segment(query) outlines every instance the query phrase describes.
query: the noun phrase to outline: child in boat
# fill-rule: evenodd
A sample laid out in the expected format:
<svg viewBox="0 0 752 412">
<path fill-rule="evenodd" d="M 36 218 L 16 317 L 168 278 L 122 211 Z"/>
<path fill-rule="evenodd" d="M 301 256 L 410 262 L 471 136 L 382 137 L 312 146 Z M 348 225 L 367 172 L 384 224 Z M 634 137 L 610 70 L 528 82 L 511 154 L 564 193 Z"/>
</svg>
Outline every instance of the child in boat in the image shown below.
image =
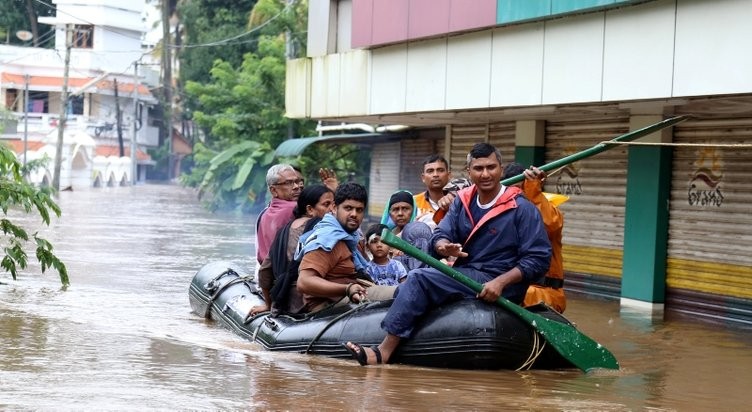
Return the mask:
<svg viewBox="0 0 752 412">
<path fill-rule="evenodd" d="M 379 285 L 396 286 L 406 278 L 407 272 L 403 264 L 389 257 L 390 247 L 382 242 L 380 235 L 384 229 L 389 229 L 386 225 L 377 223 L 371 226 L 367 231 L 365 236 L 366 242 L 366 246 L 372 257 L 366 269 L 367 274 L 371 277 L 374 282 Z"/>
</svg>

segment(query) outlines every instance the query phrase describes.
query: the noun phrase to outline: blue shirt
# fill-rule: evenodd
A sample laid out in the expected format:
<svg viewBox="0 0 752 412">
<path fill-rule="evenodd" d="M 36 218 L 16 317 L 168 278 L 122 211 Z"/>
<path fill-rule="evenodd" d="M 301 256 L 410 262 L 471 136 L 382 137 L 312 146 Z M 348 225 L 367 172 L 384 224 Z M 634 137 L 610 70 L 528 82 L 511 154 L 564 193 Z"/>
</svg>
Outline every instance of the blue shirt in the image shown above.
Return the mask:
<svg viewBox="0 0 752 412">
<path fill-rule="evenodd" d="M 379 265 L 372 261 L 367 266 L 366 271 L 367 273 L 377 285 L 395 286 L 399 285 L 400 279 L 401 279 L 407 276 L 407 271 L 401 263 L 392 259 L 390 259 L 386 265 Z"/>
</svg>

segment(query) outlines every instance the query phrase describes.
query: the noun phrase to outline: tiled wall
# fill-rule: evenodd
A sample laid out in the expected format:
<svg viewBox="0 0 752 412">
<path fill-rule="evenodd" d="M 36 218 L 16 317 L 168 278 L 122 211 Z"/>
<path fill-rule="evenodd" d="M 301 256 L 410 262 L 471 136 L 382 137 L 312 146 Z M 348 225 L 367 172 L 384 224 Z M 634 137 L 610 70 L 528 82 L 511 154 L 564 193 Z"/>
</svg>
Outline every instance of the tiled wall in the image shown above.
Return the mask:
<svg viewBox="0 0 752 412">
<path fill-rule="evenodd" d="M 366 48 L 453 33 L 527 21 L 539 20 L 555 16 L 617 6 L 633 2 L 635 0 L 353 0 L 352 48 Z"/>
</svg>

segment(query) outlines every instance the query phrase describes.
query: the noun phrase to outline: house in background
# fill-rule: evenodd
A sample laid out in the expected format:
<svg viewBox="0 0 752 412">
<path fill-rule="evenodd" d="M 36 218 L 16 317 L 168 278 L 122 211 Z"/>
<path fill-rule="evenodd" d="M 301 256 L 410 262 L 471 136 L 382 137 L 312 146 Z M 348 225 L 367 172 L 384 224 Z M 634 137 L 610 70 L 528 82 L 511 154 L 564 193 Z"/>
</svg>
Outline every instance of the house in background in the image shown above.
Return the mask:
<svg viewBox="0 0 752 412">
<path fill-rule="evenodd" d="M 21 159 L 31 160 L 48 156 L 47 167 L 31 176 L 35 183 L 51 182 L 54 166 L 63 88 L 66 47 L 66 27 L 70 30 L 71 45 L 68 81 L 69 101 L 65 128 L 60 186 L 79 188 L 107 185 L 125 185 L 144 178 L 146 167 L 153 164 L 145 149 L 159 146 L 159 128 L 150 114 L 151 108 L 158 103 L 144 80 L 154 76 L 144 76 L 145 72 L 154 70 L 139 64 L 143 56 L 142 37 L 147 29 L 142 16 L 145 5 L 143 0 L 125 2 L 103 1 L 53 0 L 57 7 L 56 17 L 41 17 L 38 22 L 55 26 L 55 49 L 0 45 L 0 104 L 13 111 L 18 119 L 16 130 L 6 130 L 1 139 L 10 143 Z"/>
<path fill-rule="evenodd" d="M 326 122 L 409 126 L 411 131 L 395 141 L 394 136 L 321 136 L 315 144 L 346 141 L 369 143 L 372 151 L 369 214 L 378 217 L 389 194 L 398 188 L 419 189 L 420 158 L 434 152 L 445 154 L 455 175 L 463 173 L 464 157 L 473 143 L 487 141 L 501 148 L 504 161 L 541 165 L 674 115 L 689 114 L 694 118 L 642 139 L 651 146 L 621 146 L 569 165 L 547 180 L 545 190 L 572 196 L 561 208 L 565 215 L 564 250 L 567 290 L 620 299 L 623 304 L 657 312 L 665 308 L 694 317 L 752 324 L 752 216 L 749 212 L 752 150 L 752 54 L 746 51 L 752 37 L 752 0 L 576 0 L 309 0 L 307 57 L 287 62 L 286 111 L 290 118 L 308 118 Z M 287 140 L 285 148 L 303 146 Z"/>
</svg>

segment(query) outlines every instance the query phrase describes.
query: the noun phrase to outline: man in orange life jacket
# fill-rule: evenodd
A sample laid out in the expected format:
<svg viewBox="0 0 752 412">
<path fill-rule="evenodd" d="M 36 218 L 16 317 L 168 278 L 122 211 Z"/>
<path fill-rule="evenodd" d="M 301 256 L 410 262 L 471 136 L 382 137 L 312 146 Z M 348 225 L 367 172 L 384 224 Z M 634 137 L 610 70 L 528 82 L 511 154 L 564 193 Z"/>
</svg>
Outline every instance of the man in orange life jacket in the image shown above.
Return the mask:
<svg viewBox="0 0 752 412">
<path fill-rule="evenodd" d="M 563 288 L 564 278 L 562 251 L 562 232 L 564 223 L 562 214 L 554 202 L 550 201 L 542 191 L 542 185 L 546 177 L 546 172 L 534 167 L 526 170 L 520 163 L 509 163 L 504 170 L 503 180 L 524 173 L 526 179 L 513 186 L 520 187 L 527 199 L 537 207 L 541 214 L 552 248 L 551 264 L 542 283 L 531 284 L 527 291 L 523 306 L 530 306 L 542 302 L 550 306 L 558 312 L 563 313 L 566 307 L 566 299 Z"/>
<path fill-rule="evenodd" d="M 551 248 L 539 211 L 523 195 L 519 188 L 502 186 L 500 182 L 502 173 L 500 151 L 490 144 L 478 142 L 471 150 L 467 158 L 467 171 L 474 185 L 461 190 L 453 201 L 447 213 L 433 232 L 429 249 L 438 257 L 457 257 L 453 268 L 483 285 L 483 289 L 478 293 L 433 268 L 422 268 L 411 271 L 406 282 L 398 287 L 394 301 L 381 325 L 388 334 L 379 345 L 368 348 L 353 342 L 346 342 L 345 347 L 362 366 L 388 362 L 401 341 L 410 337 L 417 320 L 431 309 L 457 298 L 477 298 L 493 304 L 500 295 L 515 303 L 522 303 L 529 284 L 541 281 L 550 264 Z"/>
</svg>

